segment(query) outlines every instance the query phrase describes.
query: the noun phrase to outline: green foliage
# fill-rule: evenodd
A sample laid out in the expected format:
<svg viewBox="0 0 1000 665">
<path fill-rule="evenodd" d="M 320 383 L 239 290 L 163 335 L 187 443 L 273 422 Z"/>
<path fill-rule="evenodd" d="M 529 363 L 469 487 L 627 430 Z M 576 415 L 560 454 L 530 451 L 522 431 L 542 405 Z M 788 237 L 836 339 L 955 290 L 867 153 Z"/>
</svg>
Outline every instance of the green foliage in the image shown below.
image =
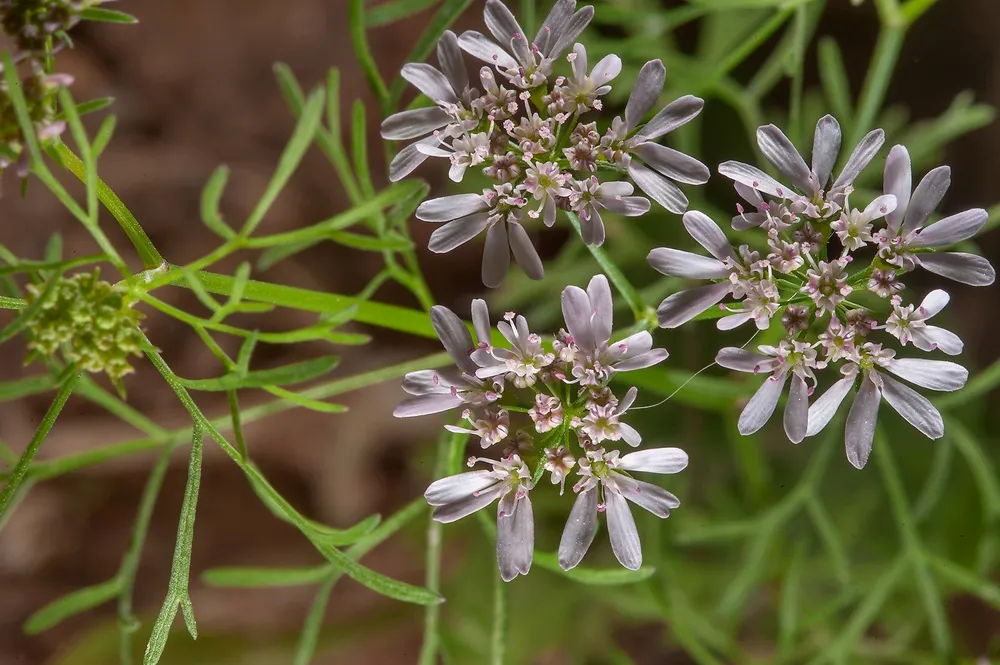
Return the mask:
<svg viewBox="0 0 1000 665">
<path fill-rule="evenodd" d="M 0 164 L 23 158 L 28 171 L 82 224 L 101 253 L 63 260 L 56 240 L 41 261 L 16 257 L 0 246 L 0 306 L 12 317 L 0 331 L 3 343 L 21 335 L 45 364 L 37 376 L 0 383 L 0 401 L 56 391 L 55 398 L 24 451 L 0 443 L 0 528 L 32 484 L 127 455 L 158 450 L 119 571 L 108 581 L 67 594 L 35 612 L 24 629 L 35 634 L 101 604 L 117 600 L 118 659 L 129 665 L 137 632 L 147 641 L 144 663 L 156 663 L 166 651 L 178 609 L 192 638 L 197 635 L 189 585 L 200 581 L 216 587 L 314 586 L 316 595 L 291 658 L 296 665 L 311 663 L 324 638 L 324 617 L 339 578 L 346 574 L 378 594 L 424 607 L 422 663 L 525 663 L 549 647 L 568 652 L 569 659 L 629 663 L 612 629 L 633 623 L 664 626 L 658 639 L 697 663 L 786 663 L 951 662 L 968 655 L 945 608 L 955 593 L 969 594 L 1000 610 L 995 580 L 999 558 L 1000 497 L 995 436 L 982 425 L 985 397 L 1000 385 L 1000 362 L 975 375 L 963 392 L 936 399 L 946 418 L 947 435 L 931 446 L 911 441 L 891 418 L 878 436 L 874 468 L 861 475 L 841 468 L 836 436 L 788 449 L 731 435 L 734 409 L 752 393 L 753 384 L 701 373 L 702 341 L 682 334 L 668 339 L 674 362 L 628 376 L 655 410 L 634 408 L 663 442 L 684 445 L 693 455 L 685 506 L 667 522 L 642 529 L 648 564 L 634 572 L 595 563 L 565 572 L 558 566 L 551 529 L 542 532 L 531 578 L 503 586 L 491 564 L 492 535 L 469 530 L 469 553 L 456 569 L 442 567 L 446 531 L 428 518 L 425 586 L 411 585 L 375 572 L 361 562 L 365 555 L 427 513 L 420 498 L 383 520 L 374 515 L 344 530 L 321 524 L 293 508 L 262 475 L 247 451 L 244 435 L 258 420 L 296 407 L 337 415 L 346 408 L 326 400 L 418 370 L 449 364 L 443 353 L 350 376 L 324 377 L 338 368 L 333 355 L 270 369 L 251 369 L 257 344 L 367 344 L 369 334 L 342 329 L 347 323 L 434 339 L 427 311 L 433 303 L 408 230 L 413 212 L 430 188 L 419 180 L 383 186 L 366 142 L 368 129 L 399 107 L 407 86 L 401 76 L 384 77 L 368 41 L 368 31 L 425 12 L 426 28 L 414 38 L 408 61 L 427 60 L 440 36 L 472 3 L 468 0 L 392 0 L 374 5 L 352 0 L 346 6 L 353 48 L 378 107 L 342 98 L 339 70 L 331 70 L 321 85 L 305 91 L 287 66 L 275 66 L 278 87 L 297 122 L 271 179 L 246 220 L 225 219 L 226 166 L 212 172 L 202 192 L 200 219 L 221 241 L 213 251 L 183 266 L 165 260 L 128 207 L 98 175 L 98 160 L 115 133 L 112 115 L 90 137 L 80 116 L 107 108 L 110 98 L 78 103 L 51 81 L 53 45 L 64 33 L 36 42 L 38 68 L 27 71 L 5 53 L 0 113 Z M 877 123 L 910 147 L 916 170 L 924 171 L 949 142 L 992 121 L 994 111 L 963 94 L 939 117 L 911 123 L 903 110 L 883 107 L 908 29 L 934 0 L 875 0 L 880 30 L 864 82 L 853 87 L 838 43 L 827 36 L 817 42 L 824 0 L 694 0 L 665 10 L 657 0 L 605 0 L 597 5 L 592 57 L 619 52 L 627 78 L 647 59 L 662 58 L 669 68 L 668 94 L 698 93 L 728 112 L 735 123 L 702 119 L 676 135 L 677 146 L 691 152 L 747 143 L 757 126 L 780 117 L 800 145 L 820 109 L 838 115 L 851 143 Z M 205 436 L 226 453 L 273 516 L 295 527 L 316 551 L 317 564 L 301 568 L 218 568 L 191 579 L 191 555 Z M 579 242 L 567 242 L 547 264 L 542 283 L 513 276 L 493 300 L 555 327 L 559 289 L 603 270 L 621 296 L 624 333 L 654 328 L 653 303 L 682 286 L 678 280 L 653 280 L 644 262 L 649 246 L 678 240 L 675 219 L 609 224 L 607 246 L 584 251 Z M 190 444 L 187 481 L 165 601 L 148 635 L 139 627 L 131 598 L 150 520 L 172 451 Z M 382 264 L 362 292 L 338 294 L 263 281 L 258 273 L 322 242 L 380 257 Z M 261 233 L 273 204 L 314 144 L 327 158 L 350 206 L 289 232 Z M 142 437 L 56 458 L 35 459 L 71 394 L 87 400 L 141 431 Z M 141 351 L 188 412 L 190 426 L 166 430 L 81 371 L 103 371 L 118 383 Z M 217 357 L 223 369 L 203 379 L 180 379 L 140 329 L 136 302 L 185 324 Z M 72 8 L 63 31 L 79 18 L 130 24 L 135 17 L 88 3 L 42 2 L 0 2 L 5 30 L 14 33 L 58 4 Z M 315 313 L 316 323 L 294 330 L 250 330 L 236 324 L 239 314 L 278 308 Z M 460 472 L 467 437 L 448 433 L 439 442 L 435 476 Z M 201 411 L 188 391 L 225 391 L 230 409 L 211 418 Z M 156 291 L 188 288 L 203 306 L 199 315 L 170 305 Z M 118 248 L 97 224 L 103 206 L 131 243 Z M 698 44 L 682 50 L 674 37 L 679 26 L 698 21 Z M 410 299 L 409 307 L 377 301 L 386 284 L 400 285 Z M 252 408 L 240 407 L 240 390 L 260 389 L 274 398 Z M 565 509 L 539 504 L 538 525 L 565 520 Z M 84 184 L 78 202 L 56 175 L 65 169 Z M 98 280 L 95 264 L 107 264 L 121 276 L 116 285 Z M 226 354 L 217 336 L 235 337 L 242 343 L 236 359 Z M 521 2 L 526 28 L 548 10 Z M 693 198 L 691 206 L 711 213 L 730 202 Z M 788 108 L 775 108 L 775 90 L 788 83 Z M 237 256 L 242 262 L 232 275 L 218 273 L 220 263 Z M 820 87 L 809 91 L 809 64 L 816 56 Z M 54 122 L 66 122 L 65 139 L 40 131 Z M 607 99 L 621 107 L 628 88 L 618 84 Z M 34 8 L 13 25 L 9 7 Z M 133 275 L 126 265 L 137 257 L 144 271 Z M 255 264 L 242 253 L 261 249 Z"/>
</svg>

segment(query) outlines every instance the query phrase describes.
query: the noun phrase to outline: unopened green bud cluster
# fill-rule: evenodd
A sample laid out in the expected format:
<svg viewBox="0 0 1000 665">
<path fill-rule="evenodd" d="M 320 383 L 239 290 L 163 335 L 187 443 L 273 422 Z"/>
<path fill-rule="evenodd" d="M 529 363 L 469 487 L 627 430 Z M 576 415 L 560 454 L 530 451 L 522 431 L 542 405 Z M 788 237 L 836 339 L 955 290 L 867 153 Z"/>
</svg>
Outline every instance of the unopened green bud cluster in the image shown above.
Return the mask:
<svg viewBox="0 0 1000 665">
<path fill-rule="evenodd" d="M 29 285 L 27 299 L 29 307 L 42 299 L 27 325 L 31 333 L 30 349 L 33 357 L 50 356 L 61 350 L 65 359 L 90 372 L 105 372 L 114 383 L 118 383 L 123 376 L 134 371 L 129 362 L 129 355 L 141 355 L 142 335 L 138 326 L 143 314 L 132 308 L 125 292 L 99 279 L 99 270 L 61 279 L 45 297 L 46 285 Z"/>
</svg>

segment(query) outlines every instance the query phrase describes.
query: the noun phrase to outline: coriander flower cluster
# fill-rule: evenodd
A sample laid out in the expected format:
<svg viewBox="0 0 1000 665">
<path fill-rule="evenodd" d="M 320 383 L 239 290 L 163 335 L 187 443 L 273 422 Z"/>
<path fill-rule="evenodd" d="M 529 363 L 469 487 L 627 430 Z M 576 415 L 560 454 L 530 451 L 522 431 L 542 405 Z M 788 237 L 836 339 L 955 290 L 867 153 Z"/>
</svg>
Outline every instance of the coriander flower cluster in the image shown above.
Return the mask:
<svg viewBox="0 0 1000 665">
<path fill-rule="evenodd" d="M 494 288 L 501 283 L 509 267 L 511 253 L 529 277 L 540 280 L 545 269 L 524 225 L 536 220 L 553 227 L 561 210 L 576 214 L 584 241 L 599 246 L 606 239 L 602 211 L 639 217 L 650 209 L 649 199 L 635 193 L 636 189 L 677 215 L 687 210 L 688 200 L 677 184 L 704 184 L 711 175 L 700 161 L 656 142 L 661 137 L 697 117 L 704 101 L 690 95 L 674 100 L 643 124 L 662 92 L 666 71 L 659 59 L 647 62 L 640 70 L 623 115 L 604 121 L 602 99 L 623 67 L 620 58 L 612 53 L 591 66 L 585 46 L 575 41 L 593 17 L 593 7 L 576 8 L 576 0 L 558 0 L 532 41 L 505 5 L 498 0 L 486 0 L 484 21 L 493 38 L 471 30 L 459 36 L 446 30 L 437 47 L 438 69 L 426 63 L 409 63 L 402 68 L 402 76 L 433 102 L 432 106 L 399 112 L 382 122 L 382 137 L 392 140 L 413 141 L 398 153 L 390 165 L 390 180 L 402 180 L 428 158 L 448 159 L 450 179 L 461 183 L 471 167 L 480 171 L 491 181 L 485 190 L 428 200 L 417 208 L 417 219 L 442 225 L 432 233 L 428 248 L 435 253 L 448 252 L 481 234 L 486 233 L 482 273 L 483 284 Z M 462 51 L 485 63 L 476 75 L 467 72 Z"/>
<path fill-rule="evenodd" d="M 95 373 L 104 371 L 115 385 L 126 375 L 134 371 L 129 361 L 129 355 L 141 356 L 143 336 L 138 326 L 143 314 L 132 308 L 132 304 L 121 289 L 99 279 L 99 271 L 83 273 L 68 277 L 60 277 L 55 284 L 28 285 L 26 296 L 28 308 L 36 308 L 28 320 L 30 359 L 36 356 L 51 358 L 59 351 L 68 362 L 78 363 L 80 368 Z"/>
<path fill-rule="evenodd" d="M 505 344 L 494 346 L 488 309 L 483 300 L 472 301 L 472 316 L 475 340 L 458 315 L 439 305 L 430 312 L 434 329 L 455 365 L 449 369 L 412 372 L 404 378 L 403 389 L 411 395 L 394 410 L 397 417 L 412 417 L 460 409 L 465 425 L 446 428 L 478 437 L 481 448 L 496 450 L 500 458 L 472 457 L 468 466 L 483 465 L 487 467 L 434 481 L 424 494 L 436 520 L 447 524 L 497 502 L 497 561 L 504 581 L 529 572 L 534 549 L 534 521 L 530 496 L 546 473 L 562 494 L 568 479 L 576 495 L 558 550 L 559 565 L 567 570 L 579 565 L 596 535 L 598 514 L 604 511 L 613 552 L 624 567 L 638 570 L 642 562 L 640 542 L 629 501 L 664 519 L 680 504 L 675 496 L 658 486 L 633 477 L 632 473 L 676 474 L 687 466 L 687 453 L 677 448 L 649 448 L 623 454 L 612 446 L 622 443 L 636 449 L 642 442 L 641 434 L 625 421 L 638 393 L 634 387 L 616 395 L 609 384 L 615 374 L 652 366 L 667 358 L 667 350 L 654 348 L 651 335 L 646 330 L 612 342 L 612 294 L 606 277 L 594 276 L 586 290 L 571 285 L 562 292 L 562 307 L 566 328 L 549 340 L 531 332 L 524 317 L 508 312 L 496 326 Z"/>
<path fill-rule="evenodd" d="M 928 390 L 955 391 L 965 385 L 969 372 L 953 362 L 911 357 L 906 348 L 957 356 L 963 343 L 954 333 L 928 322 L 950 301 L 947 292 L 934 289 L 918 304 L 905 302 L 901 294 L 907 274 L 919 268 L 964 284 L 981 286 L 993 283 L 996 272 L 985 258 L 949 249 L 975 236 L 988 220 L 985 209 L 968 210 L 931 222 L 930 217 L 951 184 L 949 167 L 934 168 L 913 189 L 910 158 L 904 146 L 893 146 L 885 163 L 883 192 L 860 209 L 851 206 L 854 181 L 874 158 L 885 140 L 881 129 L 869 133 L 854 149 L 836 179 L 831 173 L 840 153 L 841 131 L 836 119 L 826 115 L 816 126 L 811 162 L 809 166 L 781 130 L 771 124 L 757 129 L 758 146 L 765 157 L 792 186 L 783 184 L 753 166 L 735 162 L 720 164 L 719 172 L 735 181 L 735 189 L 742 199 L 731 225 L 738 231 L 760 230 L 756 244 L 732 247 L 719 225 L 702 213 L 693 210 L 682 217 L 685 229 L 710 256 L 667 248 L 652 249 L 647 259 L 656 270 L 667 275 L 709 282 L 666 297 L 657 310 L 661 327 L 676 328 L 717 305 L 722 313 L 716 326 L 725 331 L 753 322 L 758 330 L 780 331 L 780 340 L 752 351 L 731 346 L 720 350 L 715 361 L 722 367 L 767 376 L 742 413 L 737 427 L 744 436 L 756 432 L 770 420 L 787 385 L 782 425 L 794 444 L 823 430 L 849 395 L 855 393 L 847 418 L 845 444 L 849 462 L 862 469 L 872 448 L 878 410 L 883 400 L 919 431 L 933 440 L 943 435 L 943 419 L 930 401 L 898 378 Z M 819 382 L 818 371 L 837 368 L 841 378 L 809 404 Z M 886 344 L 899 344 L 899 354 Z"/>
</svg>

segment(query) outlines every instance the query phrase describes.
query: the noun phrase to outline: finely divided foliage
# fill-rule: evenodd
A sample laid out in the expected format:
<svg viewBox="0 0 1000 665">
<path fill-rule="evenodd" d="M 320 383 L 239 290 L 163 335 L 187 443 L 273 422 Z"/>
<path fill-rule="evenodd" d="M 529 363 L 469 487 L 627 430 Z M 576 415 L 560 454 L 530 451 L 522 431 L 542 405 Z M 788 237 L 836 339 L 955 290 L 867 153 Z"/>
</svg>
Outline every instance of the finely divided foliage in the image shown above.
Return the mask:
<svg viewBox="0 0 1000 665">
<path fill-rule="evenodd" d="M 994 577 L 1000 543 L 1000 487 L 988 452 L 951 409 L 1000 385 L 1000 365 L 993 364 L 958 394 L 931 400 L 916 388 L 949 393 L 965 387 L 969 373 L 960 364 L 940 358 L 963 353 L 963 343 L 944 320 L 950 296 L 945 287 L 910 295 L 917 269 L 938 279 L 978 287 L 992 284 L 996 273 L 972 239 L 998 218 L 980 209 L 939 216 L 952 174 L 947 166 L 928 169 L 930 155 L 956 135 L 986 123 L 991 111 L 961 98 L 925 132 L 877 122 L 885 91 L 906 29 L 934 0 L 878 0 L 881 34 L 861 97 L 854 105 L 835 41 L 819 44 L 823 99 L 844 123 L 826 114 L 801 141 L 805 123 L 822 114 L 805 93 L 803 68 L 824 0 L 701 1 L 667 9 L 658 4 L 555 0 L 538 29 L 534 0 L 522 0 L 518 19 L 501 0 L 485 0 L 484 32 L 450 30 L 470 0 L 346 0 L 352 46 L 379 106 L 377 116 L 356 100 L 348 128 L 341 117 L 340 72 L 304 92 L 284 65 L 275 68 L 284 97 L 298 122 L 260 200 L 241 225 L 232 226 L 223 209 L 228 172 L 224 166 L 208 179 L 201 201 L 201 221 L 222 243 L 208 254 L 182 267 L 164 259 L 125 204 L 97 175 L 97 163 L 116 129 L 107 116 L 92 137 L 80 119 L 111 99 L 75 103 L 67 88 L 73 79 L 55 71 L 58 51 L 73 46 L 68 31 L 83 20 L 131 23 L 135 18 L 91 0 L 0 0 L 0 23 L 11 51 L 0 52 L 0 166 L 34 197 L 37 179 L 89 233 L 100 253 L 84 256 L 51 237 L 41 258 L 23 259 L 0 245 L 0 307 L 12 313 L 0 343 L 22 337 L 31 366 L 41 372 L 0 384 L 0 400 L 54 391 L 56 395 L 21 454 L 0 441 L 0 528 L 36 482 L 141 451 L 158 451 L 115 576 L 49 602 L 24 623 L 26 632 L 39 633 L 80 612 L 117 601 L 117 662 L 155 665 L 178 638 L 171 629 L 179 612 L 192 639 L 198 636 L 190 579 L 204 444 L 219 445 L 273 515 L 293 526 L 315 548 L 317 564 L 307 568 L 227 568 L 204 572 L 201 581 L 221 587 L 317 585 L 314 601 L 292 655 L 295 665 L 308 665 L 323 645 L 323 620 L 335 584 L 344 574 L 385 597 L 427 606 L 420 663 L 513 663 L 516 656 L 550 649 L 542 633 L 561 655 L 627 662 L 607 633 L 606 613 L 628 608 L 620 623 L 661 617 L 679 659 L 681 651 L 696 662 L 855 662 L 884 656 L 900 662 L 953 662 L 958 654 L 937 580 L 1000 609 Z M 333 415 L 346 407 L 327 400 L 384 381 L 400 381 L 406 394 L 393 413 L 400 418 L 446 414 L 432 482 L 425 494 L 383 521 L 377 514 L 345 529 L 332 528 L 299 512 L 261 475 L 248 446 L 262 417 L 297 407 Z M 430 235 L 431 253 L 445 253 L 485 234 L 481 282 L 497 288 L 506 278 L 512 254 L 534 285 L 515 275 L 493 298 L 546 327 L 560 308 L 565 326 L 536 332 L 514 311 L 492 318 L 485 300 L 474 298 L 468 322 L 434 301 L 410 237 L 409 218 L 438 225 Z M 327 355 L 278 367 L 257 368 L 257 348 L 303 342 L 361 345 L 371 340 L 353 323 L 439 340 L 445 352 L 336 379 L 322 379 L 338 365 Z M 172 566 L 160 614 L 144 626 L 132 605 L 145 539 L 168 467 L 178 448 L 190 445 Z M 357 295 L 325 293 L 252 279 L 255 273 L 321 242 L 377 254 L 385 265 Z M 351 208 L 299 230 L 259 233 L 269 209 L 313 143 L 328 156 Z M 769 164 L 769 170 L 729 160 L 718 170 L 740 200 L 728 230 L 703 211 L 715 211 L 698 186 L 709 179 L 709 168 L 686 154 L 717 138 L 700 96 L 731 106 Z M 863 468 L 873 451 L 901 544 L 867 549 L 865 566 L 853 567 L 844 532 L 855 540 L 887 525 L 849 497 L 827 508 L 824 475 L 850 466 L 828 464 L 842 431 L 849 464 Z M 83 398 L 142 432 L 142 437 L 61 457 L 40 450 L 68 400 Z M 671 369 L 650 331 L 693 327 L 711 318 L 721 333 L 753 335 L 716 352 L 714 364 L 749 375 L 750 382 Z M 475 514 L 496 549 L 491 619 L 484 617 L 477 563 L 444 569 L 442 525 Z M 360 559 L 429 510 L 425 584 L 421 587 L 376 573 Z M 881 402 L 937 444 L 920 497 L 911 506 L 892 452 Z M 219 361 L 209 379 L 178 377 L 156 347 L 160 327 L 141 327 L 166 315 L 189 327 Z M 435 8 L 409 60 L 392 82 L 382 79 L 366 31 Z M 510 621 L 505 583 L 541 567 L 530 583 L 547 601 L 538 606 L 574 612 L 564 634 L 557 624 L 527 631 Z M 191 422 L 173 431 L 162 427 L 127 400 L 146 385 L 129 374 L 147 359 Z M 930 518 L 944 495 L 975 513 L 952 466 L 953 451 L 966 458 L 980 499 L 982 526 Z M 781 427 L 793 443 L 817 436 L 800 473 L 790 455 L 771 465 L 756 437 L 781 407 Z M 315 314 L 316 322 L 294 330 L 247 330 L 232 317 L 282 307 Z M 594 274 L 582 246 L 571 240 L 544 266 L 531 235 L 568 219 L 604 274 Z M 378 116 L 382 137 L 400 146 L 384 174 L 373 174 L 365 145 L 366 123 Z M 770 92 L 787 72 L 792 93 L 786 126 L 757 126 Z M 430 188 L 410 177 L 425 161 L 446 158 L 453 192 L 427 199 Z M 638 289 L 628 279 L 653 274 L 641 260 L 653 237 L 689 236 L 704 252 L 669 246 L 648 252 L 648 264 L 667 277 Z M 598 620 L 577 612 L 578 593 L 566 593 L 564 583 L 620 586 L 614 593 L 592 594 Z M 979 531 L 974 565 L 944 559 L 934 550 Z M 674 46 L 674 29 L 697 18 L 702 23 L 696 57 Z M 157 291 L 176 286 L 191 290 L 204 309 L 197 315 L 169 304 Z M 746 58 L 774 43 L 773 52 L 746 86 L 733 73 Z M 230 277 L 209 271 L 242 250 L 262 250 L 256 265 L 243 261 Z M 700 413 L 686 414 L 636 404 L 641 393 L 682 402 Z M 102 205 L 128 236 L 128 256 L 103 231 Z M 622 568 L 598 568 L 600 523 Z M 224 393 L 228 411 L 208 418 L 199 405 L 206 392 Z M 376 301 L 387 283 L 402 287 L 414 308 Z M 64 169 L 82 181 L 86 196 L 79 203 L 58 177 Z M 615 300 L 625 301 L 636 321 L 616 331 Z M 663 522 L 680 500 L 660 480 L 687 497 L 687 508 L 666 529 Z M 724 427 L 749 438 L 734 438 L 733 454 L 716 440 Z M 806 514 L 817 537 L 804 537 L 790 521 Z M 852 477 L 865 507 L 872 474 Z M 265 391 L 271 400 L 240 407 L 246 391 Z M 406 110 L 399 109 L 407 83 L 422 94 Z M 492 628 L 488 648 L 465 636 Z M 745 561 L 729 576 L 732 551 L 745 551 Z M 535 616 L 528 605 L 514 608 L 524 626 Z M 812 144 L 808 161 L 795 145 Z M 620 219 L 648 215 L 641 226 Z M 112 662 L 109 651 L 87 660 Z"/>
<path fill-rule="evenodd" d="M 538 219 L 551 228 L 562 210 L 578 215 L 584 242 L 598 247 L 606 240 L 602 210 L 626 216 L 640 216 L 650 210 L 649 199 L 635 194 L 635 187 L 674 214 L 686 211 L 688 199 L 675 183 L 702 185 L 709 179 L 709 169 L 696 159 L 655 142 L 661 137 L 696 118 L 704 103 L 698 97 L 684 96 L 667 105 L 645 124 L 642 120 L 656 105 L 664 86 L 666 69 L 660 60 L 648 61 L 640 70 L 624 112 L 608 122 L 602 118 L 603 100 L 622 68 L 621 58 L 611 53 L 589 68 L 586 47 L 576 41 L 595 13 L 591 5 L 578 9 L 576 0 L 558 0 L 532 41 L 507 7 L 499 0 L 487 0 L 483 17 L 494 40 L 476 31 L 468 31 L 459 36 L 446 30 L 437 45 L 438 68 L 422 63 L 408 63 L 401 74 L 435 105 L 393 114 L 382 123 L 382 137 L 393 140 L 418 139 L 398 152 L 390 166 L 390 180 L 404 179 L 430 156 L 450 161 L 449 178 L 462 183 L 470 167 L 477 167 L 492 183 L 480 192 L 451 195 L 421 203 L 415 214 L 421 220 L 442 225 L 432 233 L 428 249 L 437 253 L 449 252 L 486 231 L 482 276 L 485 286 L 499 287 L 508 269 L 511 253 L 531 279 L 543 278 L 543 265 L 524 225 Z M 470 78 L 461 51 L 486 64 Z"/>
</svg>

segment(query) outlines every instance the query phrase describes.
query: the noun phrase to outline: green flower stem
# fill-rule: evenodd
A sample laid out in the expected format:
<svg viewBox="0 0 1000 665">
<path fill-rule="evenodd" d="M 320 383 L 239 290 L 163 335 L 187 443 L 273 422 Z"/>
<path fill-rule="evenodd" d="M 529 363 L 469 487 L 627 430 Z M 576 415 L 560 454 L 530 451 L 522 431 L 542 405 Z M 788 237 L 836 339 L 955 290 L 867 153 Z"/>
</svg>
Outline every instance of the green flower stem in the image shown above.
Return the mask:
<svg viewBox="0 0 1000 665">
<path fill-rule="evenodd" d="M 0 296 L 0 309 L 6 309 L 19 310 L 23 309 L 27 306 L 27 302 L 24 299 Z"/>
<path fill-rule="evenodd" d="M 80 373 L 71 368 L 59 391 L 38 427 L 35 434 L 13 470 L 5 480 L 4 488 L 0 494 L 0 521 L 2 521 L 13 496 L 28 474 L 32 460 L 44 441 L 80 378 Z"/>
<path fill-rule="evenodd" d="M 348 11 L 348 21 L 350 28 L 350 35 L 356 57 L 367 79 L 369 84 L 383 111 L 389 111 L 388 107 L 390 98 L 388 89 L 379 72 L 375 61 L 368 44 L 364 19 L 365 13 L 364 0 L 349 0 Z"/>
<path fill-rule="evenodd" d="M 118 601 L 118 620 L 119 658 L 121 665 L 130 665 L 133 661 L 133 635 L 139 627 L 139 621 L 133 611 L 133 594 L 137 572 L 149 525 L 175 445 L 171 445 L 164 449 L 150 474 L 140 500 L 139 509 L 133 528 L 129 546 L 124 555 L 117 575 L 121 588 Z"/>
<path fill-rule="evenodd" d="M 506 645 L 508 637 L 509 624 L 508 609 L 508 593 L 507 584 L 502 580 L 499 571 L 493 571 L 494 582 L 493 587 L 493 616 L 491 640 L 490 665 L 504 665 L 506 658 Z"/>
<path fill-rule="evenodd" d="M 855 146 L 872 127 L 883 105 L 890 81 L 900 54 L 905 34 L 905 28 L 901 25 L 885 25 L 881 30 L 862 90 L 854 122 L 844 145 Z"/>
</svg>

